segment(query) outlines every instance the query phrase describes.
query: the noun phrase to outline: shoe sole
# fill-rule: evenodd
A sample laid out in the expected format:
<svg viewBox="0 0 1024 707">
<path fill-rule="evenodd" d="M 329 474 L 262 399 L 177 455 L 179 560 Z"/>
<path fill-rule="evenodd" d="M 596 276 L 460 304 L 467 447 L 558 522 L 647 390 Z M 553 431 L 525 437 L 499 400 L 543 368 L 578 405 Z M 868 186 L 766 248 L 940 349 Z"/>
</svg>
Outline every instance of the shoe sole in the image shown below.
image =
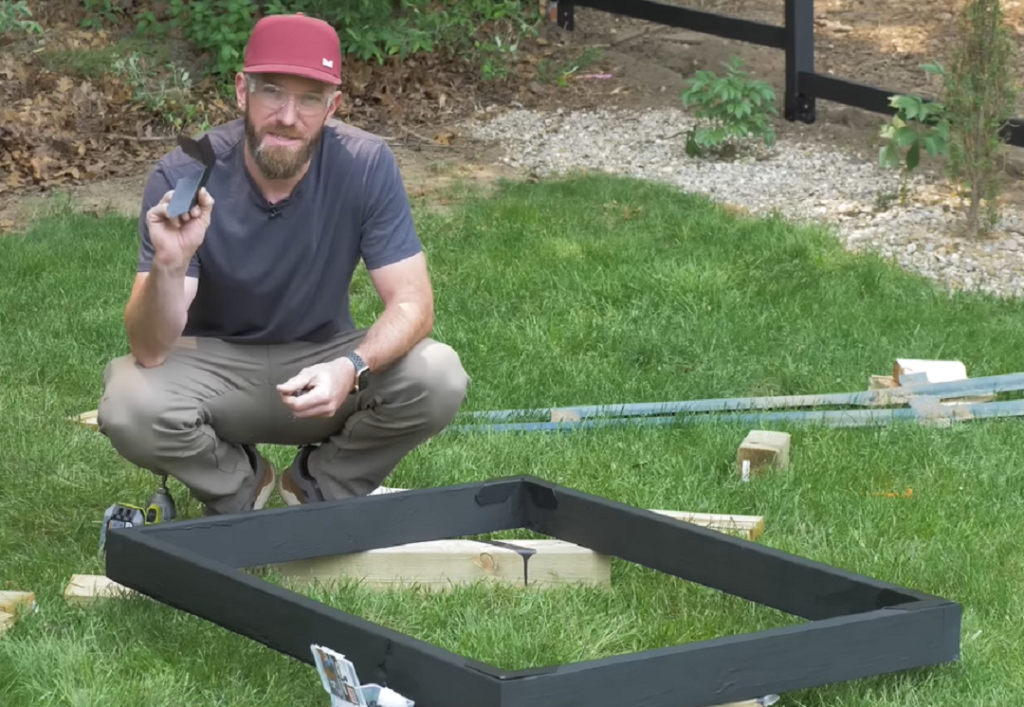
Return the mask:
<svg viewBox="0 0 1024 707">
<path fill-rule="evenodd" d="M 269 460 L 263 459 L 266 466 L 265 476 L 270 476 L 270 481 L 262 487 L 254 502 L 253 510 L 260 510 L 264 508 L 275 489 L 276 470 Z"/>
<path fill-rule="evenodd" d="M 284 485 L 284 481 L 289 472 L 287 469 L 280 477 L 278 480 L 277 487 L 279 494 L 286 505 L 292 507 L 302 505 L 302 501 L 299 496 L 285 489 Z"/>
</svg>

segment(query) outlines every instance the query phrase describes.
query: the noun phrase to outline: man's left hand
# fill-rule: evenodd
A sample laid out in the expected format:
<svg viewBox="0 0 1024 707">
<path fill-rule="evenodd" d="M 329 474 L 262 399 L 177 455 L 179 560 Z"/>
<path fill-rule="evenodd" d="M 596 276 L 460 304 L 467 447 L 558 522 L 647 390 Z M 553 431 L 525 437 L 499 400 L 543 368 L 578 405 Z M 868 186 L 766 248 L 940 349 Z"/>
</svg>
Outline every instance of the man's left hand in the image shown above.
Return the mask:
<svg viewBox="0 0 1024 707">
<path fill-rule="evenodd" d="M 330 417 L 334 415 L 354 388 L 355 380 L 355 370 L 353 364 L 347 359 L 344 358 L 319 364 L 303 369 L 295 376 L 277 387 L 285 406 L 290 409 L 296 418 L 321 417 Z"/>
</svg>

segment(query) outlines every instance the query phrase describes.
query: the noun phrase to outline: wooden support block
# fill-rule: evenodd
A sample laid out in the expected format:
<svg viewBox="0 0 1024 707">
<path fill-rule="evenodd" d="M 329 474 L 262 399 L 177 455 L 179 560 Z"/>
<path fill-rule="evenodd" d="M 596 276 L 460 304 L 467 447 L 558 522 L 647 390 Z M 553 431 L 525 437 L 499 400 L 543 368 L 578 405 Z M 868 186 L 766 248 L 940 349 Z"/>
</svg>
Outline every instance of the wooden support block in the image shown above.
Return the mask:
<svg viewBox="0 0 1024 707">
<path fill-rule="evenodd" d="M 98 422 L 97 418 L 98 412 L 97 410 L 92 410 L 76 416 L 72 416 L 69 420 L 89 429 L 96 431 L 98 431 Z"/>
<path fill-rule="evenodd" d="M 63 594 L 65 601 L 72 605 L 86 605 L 96 600 L 126 598 L 133 596 L 141 596 L 136 592 L 115 582 L 106 576 L 98 575 L 87 575 L 77 574 L 72 577 Z"/>
<path fill-rule="evenodd" d="M 15 591 L 0 591 L 0 613 L 12 614 L 16 614 L 22 611 L 32 611 L 35 607 L 35 594 L 31 592 Z"/>
<path fill-rule="evenodd" d="M 764 532 L 765 526 L 764 518 L 760 516 L 702 513 L 666 510 L 653 510 L 653 512 L 665 515 L 683 521 L 693 523 L 700 526 L 737 536 L 753 541 L 757 539 Z"/>
<path fill-rule="evenodd" d="M 415 585 L 434 590 L 481 581 L 508 584 L 519 587 L 546 588 L 576 584 L 603 586 L 611 583 L 611 558 L 580 546 L 559 540 L 511 540 L 493 544 L 476 540 L 448 539 L 407 544 L 363 552 L 267 565 L 288 579 L 302 583 L 314 581 L 324 583 L 339 580 L 362 580 L 363 586 L 380 589 Z"/>
<path fill-rule="evenodd" d="M 16 614 L 0 611 L 0 637 L 2 637 L 7 631 L 13 627 L 17 620 Z"/>
<path fill-rule="evenodd" d="M 747 481 L 751 477 L 770 468 L 785 469 L 789 466 L 790 437 L 789 433 L 775 431 L 751 430 L 741 444 L 737 452 L 737 469 L 742 479 Z"/>
<path fill-rule="evenodd" d="M 869 380 L 868 389 L 871 390 L 895 388 L 900 386 L 891 375 L 870 375 Z"/>
</svg>

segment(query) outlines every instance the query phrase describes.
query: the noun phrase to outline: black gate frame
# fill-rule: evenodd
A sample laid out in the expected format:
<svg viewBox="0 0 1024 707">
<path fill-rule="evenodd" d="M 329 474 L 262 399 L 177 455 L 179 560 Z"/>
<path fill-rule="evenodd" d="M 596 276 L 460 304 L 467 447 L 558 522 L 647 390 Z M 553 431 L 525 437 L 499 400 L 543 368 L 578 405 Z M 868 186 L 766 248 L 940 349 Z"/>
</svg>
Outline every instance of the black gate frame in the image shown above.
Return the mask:
<svg viewBox="0 0 1024 707">
<path fill-rule="evenodd" d="M 959 658 L 962 606 L 956 602 L 850 572 L 696 525 L 525 475 L 472 483 L 109 531 L 105 575 L 120 584 L 312 665 L 311 644 L 334 648 L 352 661 L 362 681 L 388 686 L 425 707 L 704 707 L 955 661 Z M 519 528 L 524 528 L 807 619 L 805 623 L 570 664 L 507 671 L 443 649 L 311 599 L 245 572 L 243 568 Z"/>
<path fill-rule="evenodd" d="M 897 111 L 889 105 L 889 97 L 901 93 L 814 72 L 814 0 L 785 0 L 784 25 L 780 26 L 709 12 L 673 6 L 651 0 L 557 0 L 556 22 L 560 27 L 572 31 L 575 27 L 574 6 L 580 6 L 716 36 L 784 50 L 785 64 L 784 116 L 787 121 L 813 124 L 816 119 L 816 100 L 821 99 L 886 115 L 894 115 Z M 1000 133 L 1008 145 L 1024 147 L 1024 119 L 1010 118 L 1005 121 Z M 935 100 L 921 95 L 924 101 Z"/>
</svg>

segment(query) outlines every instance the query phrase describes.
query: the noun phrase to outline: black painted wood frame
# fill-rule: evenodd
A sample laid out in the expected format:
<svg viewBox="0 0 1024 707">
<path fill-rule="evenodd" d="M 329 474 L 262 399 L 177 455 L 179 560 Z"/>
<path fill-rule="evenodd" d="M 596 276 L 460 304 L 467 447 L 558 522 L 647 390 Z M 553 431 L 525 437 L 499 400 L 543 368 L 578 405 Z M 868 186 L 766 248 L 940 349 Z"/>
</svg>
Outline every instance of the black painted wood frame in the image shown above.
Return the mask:
<svg viewBox="0 0 1024 707">
<path fill-rule="evenodd" d="M 950 662 L 959 659 L 962 607 L 956 602 L 860 575 L 739 538 L 529 476 L 517 476 L 482 482 L 364 497 L 304 506 L 110 531 L 106 544 L 106 576 L 158 601 L 211 622 L 311 665 L 310 644 L 328 645 L 350 657 L 363 681 L 389 686 L 424 707 L 703 707 Z M 244 571 L 248 567 L 512 529 L 527 528 L 807 619 L 802 624 L 572 664 L 508 672 L 448 651 L 292 592 Z"/>
</svg>

